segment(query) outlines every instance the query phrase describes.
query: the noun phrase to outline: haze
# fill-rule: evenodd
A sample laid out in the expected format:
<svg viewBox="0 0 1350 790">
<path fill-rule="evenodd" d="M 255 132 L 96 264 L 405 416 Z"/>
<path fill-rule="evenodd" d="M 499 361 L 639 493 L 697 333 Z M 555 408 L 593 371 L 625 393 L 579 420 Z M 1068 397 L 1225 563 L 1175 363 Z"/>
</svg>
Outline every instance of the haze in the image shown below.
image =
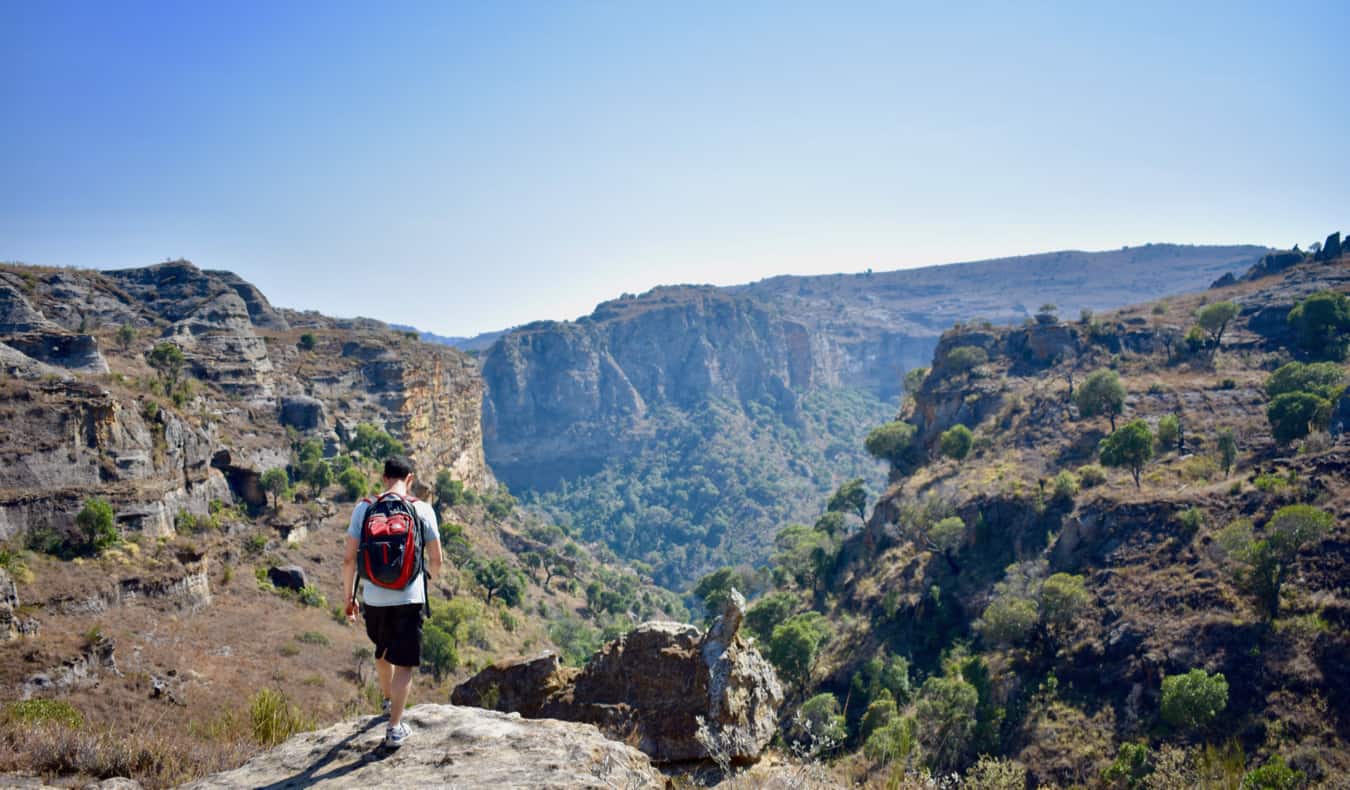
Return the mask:
<svg viewBox="0 0 1350 790">
<path fill-rule="evenodd" d="M 1065 248 L 1106 249 L 1154 241 L 1305 246 L 1345 222 L 1350 193 L 1344 158 L 1350 113 L 1344 92 L 1350 57 L 1341 40 L 1350 18 L 1346 3 L 1151 5 L 1091 10 L 1079 4 L 993 5 L 954 12 L 889 4 L 657 3 L 36 3 L 4 0 L 0 8 L 7 58 L 0 86 L 1 258 L 50 265 L 127 268 L 176 257 L 240 273 L 282 305 L 381 318 L 444 334 L 471 334 L 542 318 L 574 318 L 615 294 L 673 282 L 737 283 L 777 274 L 889 269 Z"/>
</svg>

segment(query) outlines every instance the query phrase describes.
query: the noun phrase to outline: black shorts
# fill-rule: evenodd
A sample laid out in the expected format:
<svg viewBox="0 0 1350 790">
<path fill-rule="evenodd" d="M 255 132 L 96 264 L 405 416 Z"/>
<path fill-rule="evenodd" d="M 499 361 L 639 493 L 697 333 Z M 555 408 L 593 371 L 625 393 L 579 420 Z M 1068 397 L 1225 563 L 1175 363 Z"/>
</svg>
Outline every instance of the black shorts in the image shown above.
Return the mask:
<svg viewBox="0 0 1350 790">
<path fill-rule="evenodd" d="M 374 653 L 376 658 L 397 666 L 416 667 L 420 665 L 420 653 L 422 629 L 423 603 L 388 606 L 364 606 L 364 616 L 367 635 L 375 645 Z"/>
</svg>

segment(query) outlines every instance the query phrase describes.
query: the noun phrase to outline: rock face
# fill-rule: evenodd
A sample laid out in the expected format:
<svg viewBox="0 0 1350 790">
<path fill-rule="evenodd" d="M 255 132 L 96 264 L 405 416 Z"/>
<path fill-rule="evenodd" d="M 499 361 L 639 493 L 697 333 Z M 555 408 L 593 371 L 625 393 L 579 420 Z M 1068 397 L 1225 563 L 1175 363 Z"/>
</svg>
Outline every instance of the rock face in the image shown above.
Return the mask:
<svg viewBox="0 0 1350 790">
<path fill-rule="evenodd" d="M 418 705 L 406 711 L 404 719 L 414 732 L 408 743 L 394 752 L 381 747 L 385 720 L 373 716 L 345 722 L 323 730 L 298 735 L 232 771 L 217 774 L 184 786 L 184 790 L 218 790 L 266 787 L 365 788 L 382 787 L 559 788 L 662 788 L 666 781 L 641 752 L 603 737 L 593 726 L 556 721 L 526 720 L 514 715 L 447 705 Z"/>
<path fill-rule="evenodd" d="M 279 421 L 284 426 L 293 427 L 301 431 L 309 431 L 325 427 L 327 422 L 325 407 L 322 401 L 308 396 L 297 395 L 281 398 L 279 410 Z"/>
<path fill-rule="evenodd" d="M 777 709 L 784 695 L 772 667 L 738 633 L 744 613 L 744 599 L 736 592 L 727 608 L 705 635 L 695 626 L 668 622 L 647 622 L 605 646 L 579 671 L 561 667 L 555 656 L 495 664 L 456 688 L 451 699 L 457 704 L 486 705 L 524 715 L 595 723 L 614 738 L 635 739 L 639 748 L 658 764 L 708 759 L 710 744 L 725 752 L 735 763 L 755 762 L 777 729 Z"/>
</svg>

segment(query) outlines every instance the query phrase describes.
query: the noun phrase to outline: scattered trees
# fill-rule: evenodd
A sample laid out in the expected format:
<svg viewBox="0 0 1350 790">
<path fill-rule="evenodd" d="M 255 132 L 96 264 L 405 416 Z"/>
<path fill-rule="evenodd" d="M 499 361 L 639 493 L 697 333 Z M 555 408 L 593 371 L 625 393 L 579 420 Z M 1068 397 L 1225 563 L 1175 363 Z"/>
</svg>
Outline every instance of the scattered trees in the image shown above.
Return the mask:
<svg viewBox="0 0 1350 790">
<path fill-rule="evenodd" d="M 1075 401 L 1082 416 L 1087 417 L 1102 415 L 1108 415 L 1112 431 L 1116 430 L 1116 417 L 1123 412 L 1126 393 L 1117 373 L 1108 369 L 1093 371 L 1080 386 L 1075 396 Z"/>
<path fill-rule="evenodd" d="M 1113 467 L 1125 467 L 1130 469 L 1137 488 L 1141 488 L 1140 474 L 1143 467 L 1152 456 L 1154 439 L 1152 433 L 1144 419 L 1135 419 L 1104 439 L 1100 444 L 1100 459 L 1102 464 Z"/>
<path fill-rule="evenodd" d="M 1228 683 L 1222 673 L 1209 674 L 1197 667 L 1182 675 L 1165 676 L 1162 682 L 1161 714 L 1164 721 L 1179 729 L 1190 730 L 1206 726 L 1226 707 L 1228 700 Z"/>
<path fill-rule="evenodd" d="M 1279 395 L 1267 405 L 1266 414 L 1271 427 L 1273 438 L 1280 444 L 1286 444 L 1308 435 L 1314 427 L 1324 427 L 1330 417 L 1331 406 L 1330 402 L 1310 392 L 1290 392 Z"/>
</svg>

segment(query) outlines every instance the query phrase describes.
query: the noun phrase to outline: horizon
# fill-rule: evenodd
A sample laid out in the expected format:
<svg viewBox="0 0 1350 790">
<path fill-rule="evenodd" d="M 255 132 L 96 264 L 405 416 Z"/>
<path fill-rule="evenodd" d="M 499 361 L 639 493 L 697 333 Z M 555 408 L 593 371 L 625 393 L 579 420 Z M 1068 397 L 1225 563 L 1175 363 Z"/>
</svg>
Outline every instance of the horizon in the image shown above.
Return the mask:
<svg viewBox="0 0 1350 790">
<path fill-rule="evenodd" d="M 1084 11 L 1071 5 L 934 11 L 859 4 L 837 9 L 758 4 L 632 9 L 577 4 L 477 6 L 414 4 L 388 9 L 245 3 L 225 9 L 146 2 L 114 7 L 0 3 L 0 20 L 15 34 L 12 77 L 0 83 L 0 100 L 18 122 L 0 130 L 0 156 L 12 186 L 0 199 L 0 258 L 41 265 L 120 269 L 185 257 L 202 268 L 234 270 L 280 306 L 371 317 L 450 337 L 469 337 L 538 320 L 574 320 L 610 297 L 679 282 L 734 286 L 774 277 L 899 270 L 1072 250 L 1103 251 L 1154 243 L 1304 247 L 1342 226 L 1350 187 L 1334 168 L 1350 118 L 1334 74 L 1350 72 L 1350 52 L 1318 44 L 1317 32 L 1350 24 L 1350 7 L 1312 2 L 1286 7 L 1207 5 Z M 397 305 L 377 304 L 365 285 L 410 282 Z M 1267 58 L 1269 41 L 1307 41 Z"/>
</svg>

